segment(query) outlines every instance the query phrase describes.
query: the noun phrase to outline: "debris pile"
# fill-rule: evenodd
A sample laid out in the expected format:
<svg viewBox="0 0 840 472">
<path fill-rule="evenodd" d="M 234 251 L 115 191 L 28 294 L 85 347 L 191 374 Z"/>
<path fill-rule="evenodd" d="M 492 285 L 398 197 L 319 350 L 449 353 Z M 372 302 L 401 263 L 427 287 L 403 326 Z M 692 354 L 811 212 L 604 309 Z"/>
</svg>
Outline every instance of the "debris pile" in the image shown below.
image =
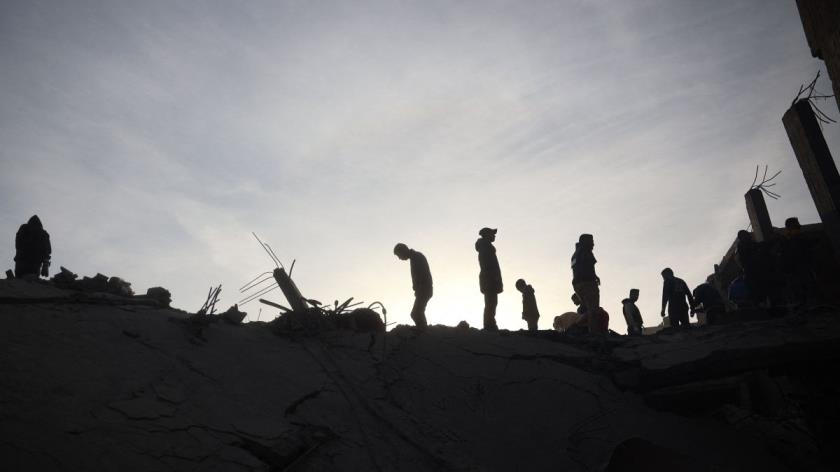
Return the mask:
<svg viewBox="0 0 840 472">
<path fill-rule="evenodd" d="M 187 320 L 192 324 L 201 327 L 207 326 L 220 320 L 233 325 L 240 325 L 248 314 L 239 310 L 238 304 L 235 304 L 224 312 L 216 315 L 216 304 L 218 303 L 222 285 L 215 287 L 211 287 L 208 293 L 206 300 L 200 309 Z"/>
<path fill-rule="evenodd" d="M 99 293 L 107 293 L 124 297 L 132 297 L 134 294 L 130 283 L 118 277 L 111 277 L 98 273 L 93 277 L 84 277 L 78 281 L 78 275 L 62 266 L 59 272 L 50 279 L 50 282 L 58 288 L 84 292 Z"/>
<path fill-rule="evenodd" d="M 334 308 L 325 308 L 321 306 L 314 306 L 300 311 L 288 310 L 284 311 L 270 323 L 275 334 L 301 333 L 311 335 L 324 331 L 339 330 L 349 330 L 361 333 L 385 333 L 385 324 L 379 314 L 370 306 L 349 310 L 348 308 L 362 304 L 348 305 L 352 298 L 340 305 L 336 304 Z M 279 306 L 266 300 L 260 301 L 275 308 Z"/>
<path fill-rule="evenodd" d="M 367 333 L 385 333 L 386 322 L 374 308 L 382 309 L 382 316 L 387 316 L 387 311 L 381 302 L 375 302 L 363 308 L 364 302 L 353 302 L 353 296 L 341 303 L 336 299 L 333 305 L 325 305 L 317 300 L 305 298 L 291 277 L 296 260 L 292 262 L 288 273 L 270 246 L 262 241 L 256 234 L 251 233 L 276 266 L 273 271 L 261 273 L 240 288 L 240 293 L 246 296 L 238 303 L 243 305 L 257 299 L 263 304 L 280 310 L 280 314 L 270 323 L 273 331 L 277 334 L 300 333 L 310 335 L 325 331 L 336 330 L 348 330 Z M 278 288 L 283 292 L 289 307 L 260 297 Z"/>
</svg>

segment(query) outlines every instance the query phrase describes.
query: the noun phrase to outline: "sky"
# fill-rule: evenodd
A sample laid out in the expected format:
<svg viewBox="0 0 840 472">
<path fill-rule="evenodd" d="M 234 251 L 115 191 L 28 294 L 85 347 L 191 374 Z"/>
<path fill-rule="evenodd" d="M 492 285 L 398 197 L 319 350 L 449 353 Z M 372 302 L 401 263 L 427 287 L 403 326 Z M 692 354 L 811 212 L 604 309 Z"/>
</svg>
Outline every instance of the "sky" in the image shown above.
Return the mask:
<svg viewBox="0 0 840 472">
<path fill-rule="evenodd" d="M 254 232 L 270 244 L 287 268 L 296 259 L 293 276 L 303 295 L 326 302 L 348 299 L 383 302 L 389 323 L 409 324 L 413 298 L 408 263 L 396 259 L 391 248 L 400 241 L 428 256 L 436 289 L 426 313 L 430 324 L 481 326 L 483 304 L 474 243 L 481 227 L 499 228 L 496 242 L 505 288 L 499 299 L 497 322 L 502 329 L 524 329 L 516 279 L 522 277 L 536 289 L 541 329 L 550 329 L 554 316 L 572 310 L 570 257 L 580 233 L 594 234 L 602 305 L 611 314 L 610 329 L 626 332 L 620 305 L 630 288 L 641 289 L 640 306 L 646 326 L 660 323 L 661 270 L 668 265 L 692 287 L 702 282 L 748 220 L 743 199 L 758 165 L 782 171 L 775 189 L 783 198 L 767 202 L 775 225 L 794 215 L 803 223 L 820 221 L 780 120 L 801 84 L 809 82 L 824 64 L 811 56 L 793 0 L 364 1 L 356 2 L 258 1 L 7 1 L 0 3 L 0 208 L 0 261 L 12 269 L 16 228 L 37 212 L 52 237 L 54 272 L 61 265 L 79 274 L 121 276 L 140 294 L 153 285 L 170 289 L 175 307 L 197 311 L 211 286 L 222 284 L 221 309 L 242 300 L 239 287 L 274 266 L 250 234 Z M 255 301 L 242 306 L 250 320 L 273 318 L 278 312 Z M 835 157 L 840 143 L 837 124 L 823 129 Z M 827 101 L 822 109 L 837 119 L 836 104 Z M 286 305 L 278 290 L 264 297 Z M 818 89 L 831 91 L 825 78 Z"/>
</svg>

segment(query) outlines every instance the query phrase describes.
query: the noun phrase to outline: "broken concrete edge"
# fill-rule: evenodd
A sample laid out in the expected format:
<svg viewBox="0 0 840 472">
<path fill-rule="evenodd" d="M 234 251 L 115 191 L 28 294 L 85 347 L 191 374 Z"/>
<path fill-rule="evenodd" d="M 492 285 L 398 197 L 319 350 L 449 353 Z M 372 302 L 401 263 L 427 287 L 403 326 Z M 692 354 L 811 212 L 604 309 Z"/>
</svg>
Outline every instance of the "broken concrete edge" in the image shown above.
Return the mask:
<svg viewBox="0 0 840 472">
<path fill-rule="evenodd" d="M 616 372 L 611 376 L 614 382 L 620 389 L 643 393 L 664 388 L 696 382 L 705 382 L 729 377 L 761 369 L 784 367 L 799 363 L 806 363 L 815 359 L 828 361 L 840 359 L 836 339 L 828 339 L 820 341 L 799 341 L 780 346 L 749 347 L 717 350 L 698 360 L 681 363 L 665 369 L 656 369 L 646 368 L 642 361 L 632 363 L 629 369 Z"/>
</svg>

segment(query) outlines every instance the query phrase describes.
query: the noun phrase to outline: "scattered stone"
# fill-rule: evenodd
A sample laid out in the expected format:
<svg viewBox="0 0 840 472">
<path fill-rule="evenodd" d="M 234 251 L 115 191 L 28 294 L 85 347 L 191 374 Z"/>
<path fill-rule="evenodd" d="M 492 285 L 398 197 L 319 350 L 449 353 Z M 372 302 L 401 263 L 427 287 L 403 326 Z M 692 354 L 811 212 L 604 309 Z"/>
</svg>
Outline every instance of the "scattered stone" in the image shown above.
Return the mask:
<svg viewBox="0 0 840 472">
<path fill-rule="evenodd" d="M 127 282 L 122 279 L 118 277 L 110 277 L 107 282 L 107 292 L 113 294 L 126 297 L 130 297 L 135 294 L 131 288 L 131 283 Z"/>
<path fill-rule="evenodd" d="M 81 281 L 79 281 L 77 286 L 79 290 L 90 292 L 108 292 L 108 277 L 98 272 L 94 277 L 83 277 Z"/>
<path fill-rule="evenodd" d="M 171 303 L 171 293 L 166 289 L 162 287 L 152 287 L 147 290 L 146 297 L 151 298 L 159 302 L 162 307 L 169 307 Z"/>
<path fill-rule="evenodd" d="M 59 272 L 52 277 L 51 281 L 56 287 L 63 288 L 74 288 L 73 285 L 75 284 L 78 277 L 76 274 L 62 266 L 61 266 Z"/>
<path fill-rule="evenodd" d="M 134 296 L 134 292 L 131 287 L 131 283 L 124 280 L 119 277 L 111 277 L 98 273 L 93 277 L 84 277 L 78 281 L 78 275 L 62 266 L 59 271 L 50 281 L 55 287 L 65 289 L 73 290 L 90 293 L 106 293 L 128 298 Z M 162 306 L 169 306 L 167 301 L 167 304 Z"/>
</svg>

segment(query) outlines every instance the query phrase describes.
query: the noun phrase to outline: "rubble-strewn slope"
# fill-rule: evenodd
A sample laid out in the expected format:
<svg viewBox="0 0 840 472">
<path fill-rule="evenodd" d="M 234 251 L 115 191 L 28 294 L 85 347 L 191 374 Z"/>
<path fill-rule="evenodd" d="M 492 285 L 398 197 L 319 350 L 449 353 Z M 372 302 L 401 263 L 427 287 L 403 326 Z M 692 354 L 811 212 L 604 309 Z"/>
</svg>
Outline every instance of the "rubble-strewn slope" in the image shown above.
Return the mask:
<svg viewBox="0 0 840 472">
<path fill-rule="evenodd" d="M 599 344 L 555 334 L 492 333 L 436 327 L 421 336 L 401 327 L 370 344 L 370 335 L 336 332 L 296 340 L 274 335 L 263 322 L 240 326 L 217 323 L 200 330 L 185 322 L 187 314 L 114 297 L 82 298 L 44 286 L 18 281 L 0 281 L 0 468 L 7 470 L 600 470 L 788 470 L 824 468 L 820 450 L 837 437 L 818 428 L 836 426 L 837 407 L 816 421 L 809 415 L 837 385 L 810 371 L 797 376 L 805 364 L 818 367 L 840 355 L 840 323 L 830 316 L 776 321 L 610 341 L 611 354 L 597 354 Z M 809 359 L 812 348 L 821 356 L 821 363 Z"/>
</svg>

